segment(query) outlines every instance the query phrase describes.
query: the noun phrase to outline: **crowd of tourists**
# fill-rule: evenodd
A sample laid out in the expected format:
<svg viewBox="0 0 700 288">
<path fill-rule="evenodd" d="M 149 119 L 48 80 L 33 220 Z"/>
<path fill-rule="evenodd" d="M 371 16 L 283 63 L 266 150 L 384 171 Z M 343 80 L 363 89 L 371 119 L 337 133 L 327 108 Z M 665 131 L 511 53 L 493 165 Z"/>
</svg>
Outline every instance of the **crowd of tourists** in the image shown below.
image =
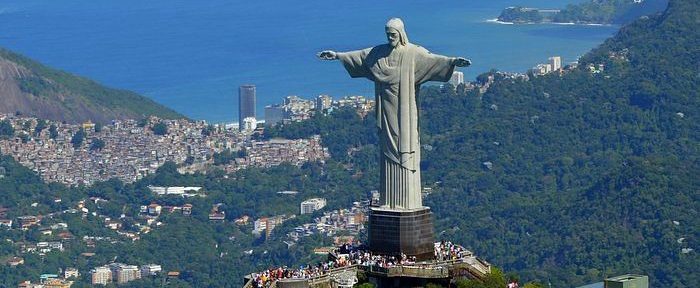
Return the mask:
<svg viewBox="0 0 700 288">
<path fill-rule="evenodd" d="M 444 240 L 435 244 L 435 259 L 438 261 L 447 261 L 461 259 L 468 256 L 471 256 L 470 252 L 459 245 L 453 244 L 452 242 Z"/>
<path fill-rule="evenodd" d="M 356 245 L 344 244 L 336 249 L 333 253 L 333 260 L 321 262 L 314 266 L 310 265 L 300 267 L 299 269 L 295 269 L 287 267 L 280 267 L 253 274 L 253 287 L 270 287 L 272 283 L 282 279 L 309 279 L 319 277 L 325 275 L 333 269 L 346 267 L 354 265 L 366 267 L 372 267 L 389 268 L 402 265 L 412 265 L 416 264 L 416 258 L 412 256 L 407 256 L 403 254 L 395 256 L 387 255 L 379 255 L 371 253 L 365 245 Z M 446 261 L 459 259 L 470 255 L 468 251 L 461 246 L 452 243 L 448 241 L 442 241 L 435 244 L 434 255 L 436 261 Z"/>
<path fill-rule="evenodd" d="M 335 261 L 320 262 L 315 266 L 300 267 L 299 269 L 294 269 L 286 267 L 282 267 L 271 269 L 258 273 L 253 273 L 253 287 L 270 287 L 272 283 L 282 279 L 309 279 L 325 275 L 330 270 L 334 268 L 338 268 L 343 266 L 335 267 Z"/>
</svg>

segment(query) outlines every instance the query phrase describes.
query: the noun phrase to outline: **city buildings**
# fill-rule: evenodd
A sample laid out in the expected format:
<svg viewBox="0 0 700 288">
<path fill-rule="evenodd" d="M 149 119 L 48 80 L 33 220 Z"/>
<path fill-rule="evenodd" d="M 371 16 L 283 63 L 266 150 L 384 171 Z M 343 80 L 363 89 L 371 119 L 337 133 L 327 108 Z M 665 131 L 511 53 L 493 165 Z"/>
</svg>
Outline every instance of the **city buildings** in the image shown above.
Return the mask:
<svg viewBox="0 0 700 288">
<path fill-rule="evenodd" d="M 604 280 L 604 287 L 609 288 L 649 288 L 649 281 L 648 276 L 644 275 L 628 274 L 623 275 L 609 278 Z"/>
<path fill-rule="evenodd" d="M 264 218 L 260 218 L 254 221 L 254 226 L 253 233 L 258 235 L 260 234 L 267 229 L 268 218 L 266 217 L 262 217 Z"/>
<path fill-rule="evenodd" d="M 156 172 L 158 168 L 168 161 L 178 164 L 186 164 L 177 170 L 181 173 L 192 173 L 206 170 L 210 165 L 226 166 L 222 168 L 227 172 L 232 172 L 252 166 L 270 167 L 285 162 L 300 165 L 307 161 L 322 161 L 329 156 L 327 152 L 321 145 L 319 138 L 284 141 L 258 141 L 253 139 L 249 133 L 241 133 L 236 130 L 208 124 L 204 121 L 166 120 L 153 117 L 144 125 L 135 120 L 116 120 L 110 125 L 103 125 L 99 132 L 89 130 L 85 142 L 89 143 L 75 148 L 70 142 L 71 136 L 83 126 L 53 122 L 48 122 L 57 128 L 57 137 L 51 137 L 46 128 L 38 134 L 33 131 L 38 120 L 34 118 L 0 114 L 0 118 L 4 117 L 17 129 L 30 129 L 32 135 L 26 142 L 17 137 L 0 139 L 0 153 L 12 156 L 16 161 L 38 173 L 45 182 L 56 182 L 68 185 L 89 185 L 96 182 L 116 178 L 126 183 L 131 183 Z M 188 187 L 156 187 L 151 191 L 159 196 L 174 195 L 185 197 L 206 195 Z M 216 164 L 212 157 L 227 150 L 232 152 L 245 151 L 236 155 L 234 160 Z M 168 132 L 166 135 L 155 135 L 149 127 L 149 123 L 166 123 Z M 37 224 L 39 220 L 35 217 L 17 218 L 19 225 L 25 229 Z M 102 140 L 105 146 L 97 151 L 89 148 L 91 141 Z M 0 219 L 6 219 L 0 212 Z"/>
<path fill-rule="evenodd" d="M 225 211 L 219 210 L 220 206 L 220 204 L 214 204 L 212 208 L 209 215 L 209 220 L 214 221 L 224 221 L 226 217 L 226 215 Z"/>
<path fill-rule="evenodd" d="M 63 274 L 64 279 L 67 279 L 72 277 L 77 278 L 81 277 L 79 271 L 75 268 L 66 268 L 64 271 L 64 276 Z"/>
<path fill-rule="evenodd" d="M 240 130 L 243 130 L 244 119 L 248 117 L 256 118 L 255 108 L 256 106 L 256 86 L 251 84 L 247 84 L 239 87 L 239 117 L 238 121 Z"/>
<path fill-rule="evenodd" d="M 18 284 L 17 288 L 69 288 L 73 285 L 73 281 L 68 281 L 61 279 L 49 278 L 51 279 L 42 279 L 41 284 L 33 283 L 30 281 L 24 281 Z"/>
<path fill-rule="evenodd" d="M 255 130 L 257 126 L 257 122 L 255 118 L 253 117 L 247 117 L 245 118 L 244 118 L 242 123 L 239 123 L 240 127 L 240 131 L 243 131 L 250 132 Z"/>
<path fill-rule="evenodd" d="M 152 186 L 148 186 L 149 190 L 153 193 L 159 196 L 168 195 L 173 195 L 187 197 L 199 195 L 203 195 L 198 193 L 203 187 L 192 187 L 172 186 L 168 187 Z"/>
<path fill-rule="evenodd" d="M 562 61 L 560 56 L 553 56 L 548 58 L 549 63 L 544 63 L 538 64 L 529 71 L 535 75 L 544 75 L 553 72 L 560 71 L 562 68 L 562 64 L 561 66 Z"/>
<path fill-rule="evenodd" d="M 140 271 L 141 271 L 141 275 L 142 277 L 147 276 L 153 276 L 163 271 L 161 265 L 153 264 L 149 264 L 147 265 L 142 265 Z"/>
<path fill-rule="evenodd" d="M 137 266 L 133 265 L 129 265 L 117 263 L 110 265 L 111 266 L 114 279 L 117 283 L 126 283 L 141 278 L 141 273 Z"/>
<path fill-rule="evenodd" d="M 561 63 L 561 57 L 559 56 L 554 56 L 547 59 L 551 62 L 549 64 L 551 65 L 552 71 L 557 71 L 561 69 L 562 68 Z"/>
<path fill-rule="evenodd" d="M 287 117 L 287 112 L 284 105 L 276 104 L 274 105 L 269 105 L 264 108 L 265 126 L 267 127 L 271 127 L 283 122 Z"/>
<path fill-rule="evenodd" d="M 20 283 L 19 283 L 17 287 L 20 288 L 43 288 L 43 286 L 42 284 L 32 283 L 33 282 L 26 280 L 28 281 L 24 281 Z"/>
<path fill-rule="evenodd" d="M 11 257 L 6 261 L 7 265 L 12 266 L 14 266 L 23 265 L 25 261 L 24 262 L 24 258 L 18 257 Z"/>
<path fill-rule="evenodd" d="M 326 206 L 326 199 L 320 198 L 312 198 L 301 202 L 300 207 L 300 213 L 301 215 L 314 213 L 313 212 L 321 209 Z"/>
<path fill-rule="evenodd" d="M 449 81 L 448 82 L 454 86 L 455 87 L 457 87 L 459 85 L 464 83 L 464 76 L 463 72 L 458 71 L 454 71 Z"/>
<path fill-rule="evenodd" d="M 300 225 L 286 235 L 294 242 L 298 242 L 300 238 L 310 236 L 318 233 L 328 236 L 333 236 L 342 232 L 344 234 L 357 235 L 360 231 L 365 229 L 365 224 L 367 220 L 367 214 L 369 210 L 370 200 L 358 202 L 354 202 L 350 209 L 342 209 L 324 212 L 323 215 L 314 219 L 313 223 L 307 223 Z"/>
<path fill-rule="evenodd" d="M 649 288 L 649 280 L 648 276 L 644 275 L 630 274 L 623 275 L 607 278 L 602 282 L 598 282 L 577 287 L 578 288 Z"/>
<path fill-rule="evenodd" d="M 18 222 L 22 230 L 27 230 L 32 226 L 38 225 L 40 221 L 40 219 L 36 216 L 31 215 L 29 216 L 23 216 L 17 217 Z"/>
<path fill-rule="evenodd" d="M 106 285 L 112 281 L 112 272 L 110 268 L 106 266 L 101 266 L 99 267 L 95 267 L 91 272 L 91 276 L 92 284 L 95 285 L 99 284 L 100 285 Z"/>
<path fill-rule="evenodd" d="M 332 107 L 332 97 L 328 95 L 318 95 L 316 99 L 315 106 L 315 110 L 321 112 L 322 112 Z"/>
<path fill-rule="evenodd" d="M 0 227 L 4 227 L 3 226 L 7 228 L 11 228 L 12 226 L 13 221 L 9 219 L 0 219 Z"/>
<path fill-rule="evenodd" d="M 147 210 L 149 215 L 156 216 L 160 215 L 162 210 L 162 206 L 156 203 L 149 204 Z"/>
<path fill-rule="evenodd" d="M 296 217 L 294 214 L 288 217 L 285 215 L 277 215 L 279 216 L 267 217 L 263 217 L 258 219 L 254 221 L 254 228 L 252 232 L 256 237 L 262 236 L 263 232 L 268 240 L 269 236 L 276 226 L 288 220 Z"/>
<path fill-rule="evenodd" d="M 153 264 L 149 264 L 139 267 L 135 265 L 130 265 L 122 263 L 112 263 L 108 265 L 96 267 L 91 271 L 91 279 L 93 285 L 106 285 L 109 283 L 114 282 L 121 284 L 140 279 L 145 276 L 154 276 L 162 271 L 161 265 Z"/>
<path fill-rule="evenodd" d="M 188 204 L 183 205 L 182 210 L 182 214 L 186 216 L 187 216 L 191 215 L 192 211 L 193 205 L 188 203 Z"/>
<path fill-rule="evenodd" d="M 374 109 L 374 100 L 370 100 L 362 96 L 347 96 L 334 101 L 332 97 L 327 95 L 319 95 L 315 100 L 307 100 L 303 99 L 298 96 L 292 95 L 284 98 L 284 102 L 280 104 L 269 105 L 265 107 L 265 127 L 271 127 L 281 123 L 286 123 L 299 121 L 308 119 L 316 112 L 328 112 L 334 109 L 345 107 L 352 107 L 356 109 L 360 115 L 365 115 Z"/>
<path fill-rule="evenodd" d="M 73 281 L 67 281 L 63 279 L 48 279 L 47 281 L 43 282 L 43 288 L 69 288 L 73 285 Z"/>
<path fill-rule="evenodd" d="M 544 75 L 549 73 L 552 71 L 552 67 L 551 64 L 537 64 L 536 66 L 531 69 L 531 72 L 536 75 Z"/>
</svg>

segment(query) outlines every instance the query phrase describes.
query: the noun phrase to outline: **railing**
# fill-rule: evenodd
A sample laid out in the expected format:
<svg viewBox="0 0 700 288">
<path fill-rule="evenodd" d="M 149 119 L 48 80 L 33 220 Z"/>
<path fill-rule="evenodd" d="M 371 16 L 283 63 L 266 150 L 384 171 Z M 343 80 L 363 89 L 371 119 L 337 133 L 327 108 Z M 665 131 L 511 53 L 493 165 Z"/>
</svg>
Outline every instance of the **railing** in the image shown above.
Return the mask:
<svg viewBox="0 0 700 288">
<path fill-rule="evenodd" d="M 253 285 L 254 279 L 252 279 L 248 280 L 244 285 L 243 288 L 253 288 Z"/>
<path fill-rule="evenodd" d="M 361 266 L 364 271 L 369 273 L 382 274 L 388 277 L 409 277 L 432 278 L 445 278 L 449 277 L 449 266 L 447 262 L 443 262 L 438 265 L 435 263 L 419 265 L 401 265 L 390 267 L 382 267 L 374 265 Z"/>
<path fill-rule="evenodd" d="M 313 285 L 330 281 L 332 276 L 340 272 L 351 270 L 351 269 L 356 271 L 358 267 L 357 263 L 352 265 L 343 267 L 342 267 L 331 269 L 324 274 L 319 276 L 309 278 L 308 280 L 310 286 Z"/>
<path fill-rule="evenodd" d="M 330 269 L 326 271 L 321 275 L 308 278 L 298 278 L 303 279 L 308 281 L 309 286 L 310 286 L 330 281 L 332 276 L 340 272 L 351 270 L 357 270 L 358 266 L 357 264 L 347 266 Z M 244 284 L 243 288 L 253 288 L 254 280 L 251 275 L 251 279 Z M 273 281 L 268 287 L 273 288 L 277 286 L 277 281 Z M 294 278 L 287 278 L 292 280 L 296 278 Z"/>
<path fill-rule="evenodd" d="M 368 265 L 366 266 L 355 264 L 348 266 L 330 269 L 323 274 L 315 277 L 305 278 L 310 286 L 331 281 L 331 277 L 335 274 L 352 269 L 354 270 L 361 269 L 366 272 L 386 275 L 388 277 L 409 277 L 432 278 L 446 278 L 450 277 L 449 267 L 458 264 L 466 264 L 471 273 L 478 273 L 479 279 L 490 272 L 490 264 L 468 253 L 469 256 L 457 259 L 447 260 L 424 264 L 409 264 L 390 267 L 382 267 L 374 265 Z M 250 279 L 243 287 L 246 288 L 253 288 L 254 279 Z M 277 287 L 275 280 L 270 287 Z"/>
<path fill-rule="evenodd" d="M 449 267 L 458 264 L 465 264 L 470 271 L 478 273 L 480 278 L 491 272 L 490 271 L 490 264 L 484 262 L 476 257 L 471 256 L 467 258 L 454 259 L 430 263 L 428 264 L 412 264 L 389 267 L 371 266 L 359 266 L 366 272 L 386 275 L 388 277 L 403 277 L 440 278 L 447 278 L 450 274 Z"/>
</svg>

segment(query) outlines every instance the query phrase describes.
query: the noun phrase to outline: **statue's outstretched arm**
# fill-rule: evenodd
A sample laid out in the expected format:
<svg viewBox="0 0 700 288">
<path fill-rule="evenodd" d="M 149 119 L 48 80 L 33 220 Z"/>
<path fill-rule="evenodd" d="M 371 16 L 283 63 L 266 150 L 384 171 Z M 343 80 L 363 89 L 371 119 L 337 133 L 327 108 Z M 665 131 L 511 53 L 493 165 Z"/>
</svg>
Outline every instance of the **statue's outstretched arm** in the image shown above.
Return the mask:
<svg viewBox="0 0 700 288">
<path fill-rule="evenodd" d="M 329 50 L 325 50 L 318 53 L 317 54 L 318 57 L 323 60 L 334 60 L 338 59 L 337 53 L 335 51 Z"/>
<path fill-rule="evenodd" d="M 454 58 L 453 59 L 453 65 L 460 67 L 466 67 L 471 65 L 471 61 L 468 59 L 461 57 L 456 57 Z"/>
</svg>

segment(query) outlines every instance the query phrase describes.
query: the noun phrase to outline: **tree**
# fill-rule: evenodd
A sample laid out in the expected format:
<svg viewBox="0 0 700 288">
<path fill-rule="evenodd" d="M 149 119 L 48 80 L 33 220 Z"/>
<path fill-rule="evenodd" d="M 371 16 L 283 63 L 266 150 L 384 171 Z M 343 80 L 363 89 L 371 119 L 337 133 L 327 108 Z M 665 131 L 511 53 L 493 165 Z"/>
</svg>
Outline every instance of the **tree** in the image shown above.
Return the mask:
<svg viewBox="0 0 700 288">
<path fill-rule="evenodd" d="M 71 142 L 74 148 L 79 148 L 85 140 L 86 134 L 83 128 L 80 128 L 73 136 L 71 140 Z"/>
<path fill-rule="evenodd" d="M 22 143 L 26 143 L 29 142 L 30 139 L 29 134 L 23 131 L 20 134 L 19 132 L 19 137 Z"/>
<path fill-rule="evenodd" d="M 457 287 L 462 288 L 501 288 L 506 287 L 507 284 L 504 276 L 502 271 L 496 267 L 492 267 L 490 273 L 482 280 L 461 280 L 457 281 Z"/>
<path fill-rule="evenodd" d="M 58 133 L 57 126 L 55 124 L 51 124 L 50 128 L 49 129 L 49 137 L 52 139 L 56 139 L 58 137 Z"/>
<path fill-rule="evenodd" d="M 165 135 L 168 133 L 168 129 L 167 125 L 163 122 L 160 122 L 156 124 L 151 128 L 154 134 L 157 135 Z"/>
<path fill-rule="evenodd" d="M 100 150 L 105 147 L 105 143 L 103 140 L 95 138 L 96 139 L 93 139 L 91 143 L 90 148 L 91 151 Z"/>
<path fill-rule="evenodd" d="M 229 149 L 225 149 L 224 151 L 216 153 L 213 154 L 214 165 L 225 165 L 230 163 L 235 159 L 236 155 Z"/>
<path fill-rule="evenodd" d="M 12 125 L 9 120 L 2 120 L 4 121 L 0 121 L 0 137 L 12 137 L 14 134 L 14 129 Z"/>
<path fill-rule="evenodd" d="M 47 121 L 42 119 L 40 119 L 37 121 L 37 125 L 35 126 L 34 133 L 37 136 L 45 129 L 47 125 Z"/>
<path fill-rule="evenodd" d="M 214 129 L 214 126 L 210 124 L 208 125 L 202 129 L 202 132 L 201 132 L 203 136 L 209 136 L 213 133 Z"/>
</svg>

